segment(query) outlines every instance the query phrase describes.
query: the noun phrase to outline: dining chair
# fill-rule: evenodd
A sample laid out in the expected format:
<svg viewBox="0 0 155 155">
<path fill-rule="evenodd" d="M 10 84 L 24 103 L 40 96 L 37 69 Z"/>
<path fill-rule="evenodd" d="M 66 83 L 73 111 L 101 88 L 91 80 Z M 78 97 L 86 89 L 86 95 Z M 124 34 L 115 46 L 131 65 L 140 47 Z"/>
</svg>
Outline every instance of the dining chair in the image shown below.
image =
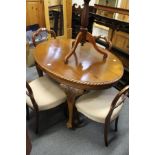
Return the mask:
<svg viewBox="0 0 155 155">
<path fill-rule="evenodd" d="M 40 41 L 43 41 L 48 39 L 48 36 L 43 35 L 43 32 L 46 32 L 47 34 L 51 34 L 51 39 L 53 36 L 55 40 L 56 38 L 56 34 L 53 30 L 49 30 L 46 28 L 40 28 L 32 34 L 32 41 L 34 46 L 36 47 L 37 45 L 37 38 L 35 37 L 40 36 L 40 39 L 38 39 L 38 43 L 40 43 Z"/>
<path fill-rule="evenodd" d="M 32 41 L 35 48 L 40 42 L 45 41 L 48 39 L 51 39 L 53 36 L 55 40 L 56 38 L 56 34 L 53 30 L 49 30 L 46 28 L 40 28 L 32 34 Z M 36 62 L 35 63 L 35 64 L 39 77 L 43 76 L 43 73 L 38 66 Z M 51 38 L 48 38 L 48 36 L 43 35 L 43 32 L 46 32 L 46 34 L 51 34 Z M 37 38 L 35 37 L 40 36 L 41 39 L 38 39 L 41 41 L 37 41 Z"/>
<path fill-rule="evenodd" d="M 52 30 L 48 30 L 47 28 L 40 28 L 38 29 L 34 32 L 31 31 L 28 38 L 29 38 L 26 45 L 26 63 L 28 67 L 31 67 L 35 65 L 35 61 L 33 55 L 33 54 L 35 51 L 35 47 L 40 43 L 47 40 L 47 39 L 51 39 L 53 36 L 55 40 L 56 36 L 56 33 Z M 47 35 L 50 34 L 50 36 Z"/>
<path fill-rule="evenodd" d="M 26 96 L 26 108 L 27 120 L 29 120 L 29 108 L 30 108 L 35 112 L 36 122 L 36 135 L 39 131 L 39 112 L 54 108 L 58 106 L 66 101 L 66 96 L 65 94 L 59 85 L 52 80 L 48 77 L 46 76 L 42 76 L 44 77 L 40 77 L 30 82 L 31 83 L 26 82 L 26 89 L 27 87 Z"/>
<path fill-rule="evenodd" d="M 108 146 L 108 130 L 111 122 L 114 121 L 115 121 L 115 131 L 117 131 L 117 127 L 119 116 L 119 114 L 123 106 L 123 104 L 128 95 L 129 90 L 129 86 L 125 86 L 121 91 L 118 91 L 116 88 L 112 87 L 108 89 L 94 91 L 88 92 L 90 93 L 85 94 L 78 99 L 75 106 L 77 111 L 81 113 L 87 117 L 88 118 L 96 122 L 105 124 L 104 125 L 104 138 L 105 146 Z"/>
</svg>

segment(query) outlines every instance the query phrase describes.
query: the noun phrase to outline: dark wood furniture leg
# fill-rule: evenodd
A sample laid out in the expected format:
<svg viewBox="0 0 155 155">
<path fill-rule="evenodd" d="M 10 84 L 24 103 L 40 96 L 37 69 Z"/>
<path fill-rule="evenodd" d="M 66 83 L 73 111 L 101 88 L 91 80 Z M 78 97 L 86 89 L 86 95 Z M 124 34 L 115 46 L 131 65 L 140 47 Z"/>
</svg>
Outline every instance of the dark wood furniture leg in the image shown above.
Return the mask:
<svg viewBox="0 0 155 155">
<path fill-rule="evenodd" d="M 108 144 L 108 133 L 110 122 L 108 121 L 106 121 L 104 125 L 104 137 L 105 145 L 107 148 Z"/>
<path fill-rule="evenodd" d="M 76 129 L 77 128 L 80 128 L 84 126 L 85 126 L 85 124 L 84 120 L 80 118 L 79 113 L 77 110 L 76 106 L 74 109 L 75 118 L 74 116 L 75 124 Z"/>
<path fill-rule="evenodd" d="M 74 128 L 74 124 L 75 112 L 74 114 L 75 108 L 75 101 L 77 97 L 83 94 L 84 90 L 74 88 L 70 86 L 62 84 L 60 84 L 61 86 L 64 90 L 67 96 L 67 101 L 69 116 L 68 120 L 66 126 L 67 124 L 67 128 Z"/>
<path fill-rule="evenodd" d="M 42 77 L 43 76 L 43 72 L 39 67 L 37 63 L 35 62 L 36 69 L 39 77 Z"/>
<path fill-rule="evenodd" d="M 118 128 L 118 122 L 119 116 L 118 116 L 115 121 L 115 132 L 117 132 Z"/>
<path fill-rule="evenodd" d="M 30 119 L 29 112 L 29 108 L 27 104 L 26 107 L 26 119 L 29 120 Z"/>
<path fill-rule="evenodd" d="M 36 119 L 36 131 L 35 131 L 37 135 L 39 132 L 39 111 L 35 111 Z"/>
<path fill-rule="evenodd" d="M 32 146 L 30 138 L 28 132 L 27 128 L 26 130 L 26 155 L 30 155 L 32 148 Z"/>
</svg>

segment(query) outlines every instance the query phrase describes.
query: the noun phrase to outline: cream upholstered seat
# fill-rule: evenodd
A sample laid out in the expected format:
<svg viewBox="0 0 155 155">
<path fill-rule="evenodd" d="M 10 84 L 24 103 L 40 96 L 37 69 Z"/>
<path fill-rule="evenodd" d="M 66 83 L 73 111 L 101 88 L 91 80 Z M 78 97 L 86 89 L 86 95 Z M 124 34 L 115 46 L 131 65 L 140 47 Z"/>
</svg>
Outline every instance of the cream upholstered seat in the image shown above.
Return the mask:
<svg viewBox="0 0 155 155">
<path fill-rule="evenodd" d="M 117 94 L 119 91 L 113 87 L 109 89 L 95 91 L 91 91 L 90 93 L 84 95 L 77 100 L 76 105 L 78 111 L 86 116 L 91 119 L 97 122 L 101 123 L 105 123 L 105 119 L 110 109 L 111 104 L 114 98 Z M 114 110 L 112 116 L 111 115 L 111 120 L 114 120 L 118 115 L 121 109 L 123 104 L 122 103 L 119 107 Z"/>
<path fill-rule="evenodd" d="M 36 79 L 29 83 L 26 83 L 27 89 L 26 101 L 27 109 L 27 119 L 29 119 L 29 106 L 35 112 L 36 116 L 36 133 L 38 133 L 39 127 L 39 111 L 47 110 L 55 107 L 65 102 L 66 100 L 66 96 L 65 94 L 59 85 L 52 80 L 48 77 L 47 76 L 43 76 Z"/>
<path fill-rule="evenodd" d="M 58 84 L 53 81 L 49 78 L 44 76 L 45 77 L 41 77 L 29 83 L 30 86 L 33 91 L 35 100 L 37 102 L 39 109 L 39 111 L 50 109 L 55 107 L 59 105 L 64 102 L 65 102 L 66 98 L 66 96 L 62 89 L 58 86 Z M 26 99 L 26 103 L 27 103 L 29 107 L 33 108 L 33 105 L 31 100 L 29 96 L 27 94 Z"/>
<path fill-rule="evenodd" d="M 81 113 L 90 119 L 97 122 L 102 123 L 105 125 L 104 135 L 105 137 L 105 145 L 108 146 L 107 136 L 108 132 L 108 128 L 111 121 L 116 120 L 115 123 L 115 131 L 117 131 L 117 127 L 118 117 L 123 105 L 124 100 L 126 99 L 129 88 L 127 85 L 125 88 L 124 88 L 119 92 L 116 88 L 112 87 L 108 89 L 102 90 L 92 91 L 82 96 L 77 100 L 76 105 L 77 111 Z"/>
</svg>

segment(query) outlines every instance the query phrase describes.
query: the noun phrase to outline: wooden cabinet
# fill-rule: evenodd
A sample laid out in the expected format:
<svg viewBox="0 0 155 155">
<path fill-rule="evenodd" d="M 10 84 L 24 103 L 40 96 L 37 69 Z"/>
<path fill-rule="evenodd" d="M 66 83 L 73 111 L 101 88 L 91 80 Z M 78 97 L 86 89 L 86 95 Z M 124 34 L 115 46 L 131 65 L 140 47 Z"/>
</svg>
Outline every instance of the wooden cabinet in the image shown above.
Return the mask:
<svg viewBox="0 0 155 155">
<path fill-rule="evenodd" d="M 26 3 L 26 26 L 37 24 L 39 24 L 40 27 L 44 27 L 45 26 L 45 22 L 44 9 L 44 5 L 43 0 L 27 0 Z"/>
<path fill-rule="evenodd" d="M 125 9 L 128 9 L 129 11 L 129 0 L 122 0 L 121 2 L 117 7 Z M 120 20 L 124 21 L 129 22 L 129 16 L 127 15 L 122 14 L 118 14 L 117 19 Z"/>
<path fill-rule="evenodd" d="M 113 45 L 123 50 L 123 51 L 128 53 L 129 51 L 129 35 L 127 33 L 119 31 L 115 31 L 114 33 L 114 37 L 113 35 L 112 41 Z"/>
<path fill-rule="evenodd" d="M 97 4 L 102 5 L 108 6 L 111 7 L 115 7 L 117 4 L 117 0 L 109 0 L 111 1 L 103 0 L 99 0 Z M 99 15 L 111 18 L 113 18 L 114 14 L 114 13 L 108 11 L 98 10 L 97 9 L 97 14 L 99 14 Z"/>
<path fill-rule="evenodd" d="M 115 47 L 120 49 L 124 51 L 124 52 L 128 54 L 129 52 L 129 34 L 124 32 L 110 29 L 109 32 L 108 37 L 112 42 L 113 46 L 115 46 Z"/>
</svg>

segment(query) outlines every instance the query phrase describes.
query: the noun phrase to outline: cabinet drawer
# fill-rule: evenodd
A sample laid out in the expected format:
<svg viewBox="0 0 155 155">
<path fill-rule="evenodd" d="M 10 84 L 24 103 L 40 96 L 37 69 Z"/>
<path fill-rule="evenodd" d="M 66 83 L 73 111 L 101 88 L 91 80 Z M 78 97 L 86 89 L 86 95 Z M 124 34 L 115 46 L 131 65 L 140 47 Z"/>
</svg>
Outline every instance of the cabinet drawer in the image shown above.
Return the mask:
<svg viewBox="0 0 155 155">
<path fill-rule="evenodd" d="M 44 27 L 45 23 L 44 10 L 44 6 L 42 1 L 41 0 L 37 1 L 39 0 L 35 1 L 26 1 L 26 24 L 27 26 L 37 24 L 39 24 L 40 27 Z"/>
<path fill-rule="evenodd" d="M 39 24 L 39 3 L 37 2 L 27 2 L 27 18 L 29 22 L 28 21 L 29 25 L 38 24 Z"/>
<path fill-rule="evenodd" d="M 129 35 L 128 34 L 123 32 L 115 31 L 112 39 L 112 44 L 118 48 L 119 48 L 128 53 L 129 51 Z"/>
</svg>

